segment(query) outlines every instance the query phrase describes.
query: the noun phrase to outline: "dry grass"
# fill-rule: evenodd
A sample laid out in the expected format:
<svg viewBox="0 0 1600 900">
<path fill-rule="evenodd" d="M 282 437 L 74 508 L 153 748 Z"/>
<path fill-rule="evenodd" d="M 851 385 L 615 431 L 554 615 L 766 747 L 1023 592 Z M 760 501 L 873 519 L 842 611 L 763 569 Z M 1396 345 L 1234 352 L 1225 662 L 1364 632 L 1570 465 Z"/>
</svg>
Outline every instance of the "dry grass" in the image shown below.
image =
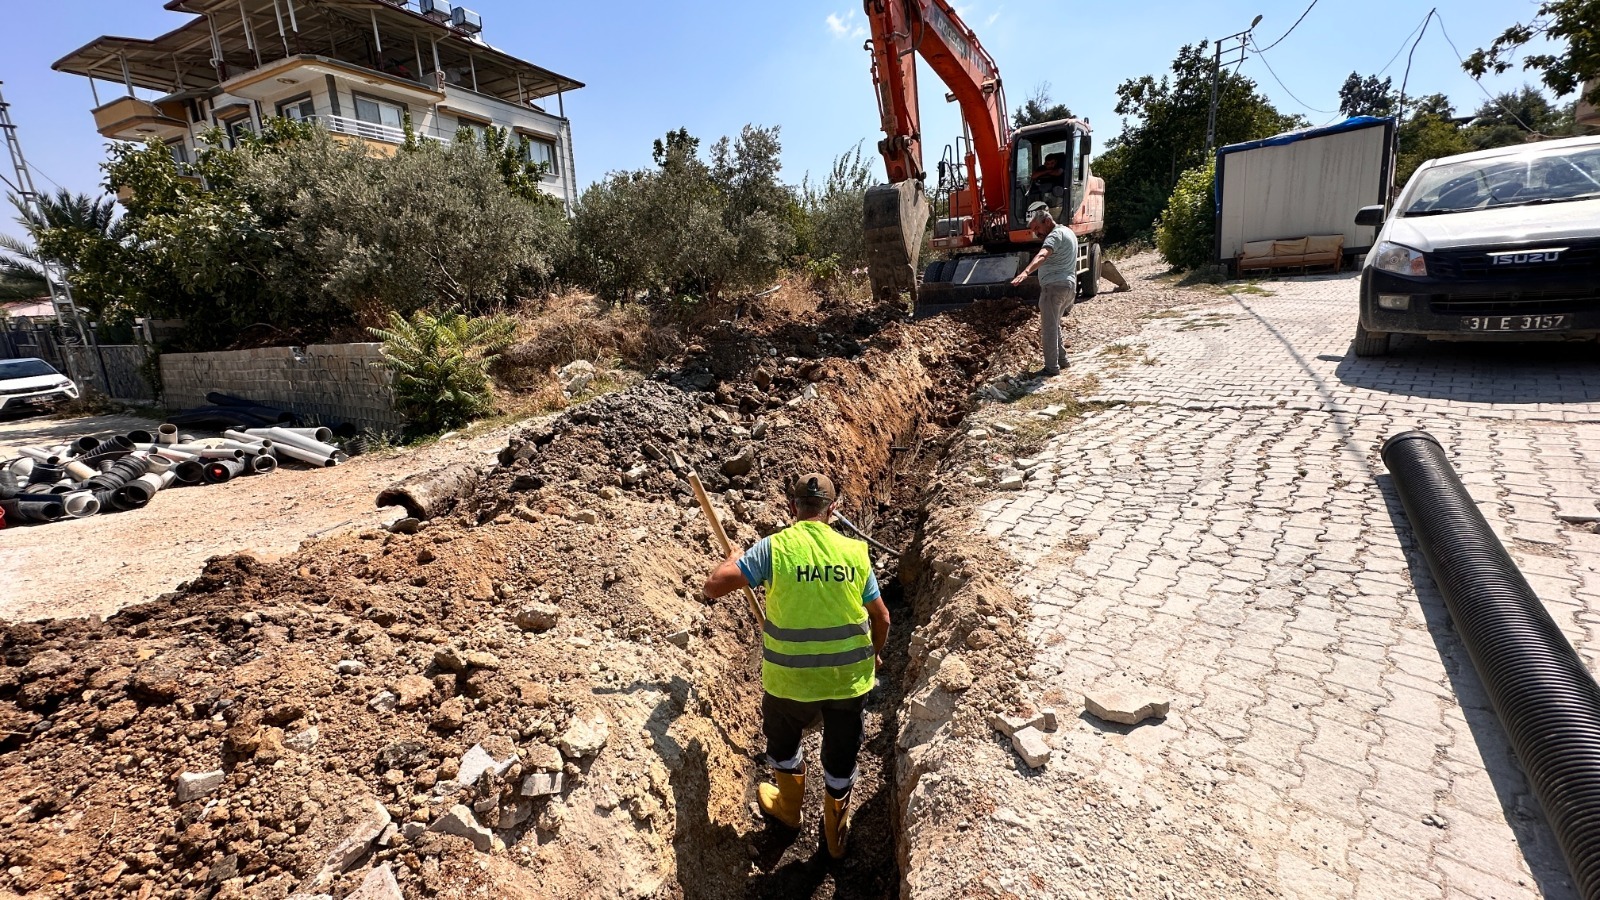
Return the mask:
<svg viewBox="0 0 1600 900">
<path fill-rule="evenodd" d="M 620 367 L 643 371 L 653 369 L 661 360 L 676 353 L 681 346 L 673 329 L 662 327 L 653 322 L 647 309 L 638 305 L 616 306 L 602 302 L 588 293 L 569 292 L 530 302 L 512 313 L 519 325 L 517 343 L 505 351 L 493 369 L 499 385 L 515 392 L 536 394 L 554 387 L 549 376 L 555 370 L 577 360 L 589 361 L 602 371 Z"/>
</svg>

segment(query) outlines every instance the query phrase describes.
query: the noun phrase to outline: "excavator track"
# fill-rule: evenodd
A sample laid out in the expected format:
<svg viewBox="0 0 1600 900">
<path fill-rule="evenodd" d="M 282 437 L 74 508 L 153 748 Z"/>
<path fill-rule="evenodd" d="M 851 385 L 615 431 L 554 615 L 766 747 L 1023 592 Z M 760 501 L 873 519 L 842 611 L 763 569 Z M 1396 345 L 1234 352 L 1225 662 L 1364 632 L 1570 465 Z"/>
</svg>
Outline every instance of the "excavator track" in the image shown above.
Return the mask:
<svg viewBox="0 0 1600 900">
<path fill-rule="evenodd" d="M 864 234 L 869 276 L 874 297 L 881 300 L 896 300 L 904 293 L 910 293 L 914 304 L 917 292 L 917 262 L 930 211 L 927 197 L 917 182 L 908 180 L 897 184 L 876 185 L 868 189 L 864 203 Z"/>
</svg>

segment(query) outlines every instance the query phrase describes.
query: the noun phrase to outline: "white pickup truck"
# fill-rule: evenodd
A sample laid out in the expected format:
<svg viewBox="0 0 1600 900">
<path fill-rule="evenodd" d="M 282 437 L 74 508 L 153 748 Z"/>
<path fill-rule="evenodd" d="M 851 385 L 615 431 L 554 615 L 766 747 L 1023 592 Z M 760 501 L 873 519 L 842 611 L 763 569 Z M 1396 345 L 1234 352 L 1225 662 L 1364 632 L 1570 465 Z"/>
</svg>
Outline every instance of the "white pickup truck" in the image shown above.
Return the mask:
<svg viewBox="0 0 1600 900">
<path fill-rule="evenodd" d="M 1387 354 L 1392 333 L 1408 333 L 1449 340 L 1588 340 L 1600 336 L 1600 135 L 1536 143 L 1441 158 L 1425 163 L 1414 173 L 1387 218 L 1381 205 L 1361 209 L 1356 224 L 1382 226 L 1362 270 L 1359 322 L 1352 347 L 1358 357 Z"/>
</svg>

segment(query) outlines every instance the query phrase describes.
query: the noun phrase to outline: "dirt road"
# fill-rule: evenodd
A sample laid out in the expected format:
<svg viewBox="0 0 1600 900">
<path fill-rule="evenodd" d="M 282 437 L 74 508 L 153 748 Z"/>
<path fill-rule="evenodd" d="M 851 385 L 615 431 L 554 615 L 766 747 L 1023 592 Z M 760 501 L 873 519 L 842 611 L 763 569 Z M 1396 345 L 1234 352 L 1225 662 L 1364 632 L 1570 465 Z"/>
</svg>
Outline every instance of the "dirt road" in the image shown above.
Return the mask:
<svg viewBox="0 0 1600 900">
<path fill-rule="evenodd" d="M 0 621 L 110 613 L 129 605 L 152 599 L 196 575 L 209 557 L 246 552 L 268 561 L 295 551 L 304 540 L 348 528 L 361 528 L 395 517 L 373 505 L 377 492 L 407 474 L 457 461 L 476 461 L 488 466 L 506 438 L 504 429 L 465 439 L 452 439 L 402 451 L 375 453 L 326 470 L 286 465 L 271 475 L 242 478 L 222 485 L 175 488 L 159 493 L 146 509 L 0 531 L 0 568 L 7 589 L 0 593 Z M 127 416 L 98 416 L 70 419 L 32 418 L 0 422 L 0 458 L 10 458 L 15 447 L 61 443 L 83 434 L 109 434 L 153 426 L 153 421 Z"/>
</svg>

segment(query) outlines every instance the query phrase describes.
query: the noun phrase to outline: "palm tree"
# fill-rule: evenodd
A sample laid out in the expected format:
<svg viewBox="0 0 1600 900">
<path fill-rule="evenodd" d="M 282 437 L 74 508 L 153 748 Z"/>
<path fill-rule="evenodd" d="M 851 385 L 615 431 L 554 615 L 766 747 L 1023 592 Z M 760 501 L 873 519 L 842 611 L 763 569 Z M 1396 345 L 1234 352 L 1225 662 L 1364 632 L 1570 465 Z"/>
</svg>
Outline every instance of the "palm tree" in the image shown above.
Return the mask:
<svg viewBox="0 0 1600 900">
<path fill-rule="evenodd" d="M 48 294 L 49 288 L 34 247 L 11 235 L 0 234 L 0 301 L 12 301 L 32 299 Z"/>
<path fill-rule="evenodd" d="M 45 259 L 36 245 L 44 234 L 66 232 L 102 240 L 116 240 L 121 234 L 115 211 L 115 199 L 108 196 L 100 200 L 88 194 L 59 189 L 55 193 L 38 196 L 37 211 L 31 210 L 15 194 L 8 197 L 18 212 L 16 220 L 36 244 L 30 244 L 11 235 L 0 235 L 0 300 L 34 299 L 50 293 L 43 267 L 46 262 L 59 265 L 70 278 L 72 260 L 56 258 Z"/>
</svg>

